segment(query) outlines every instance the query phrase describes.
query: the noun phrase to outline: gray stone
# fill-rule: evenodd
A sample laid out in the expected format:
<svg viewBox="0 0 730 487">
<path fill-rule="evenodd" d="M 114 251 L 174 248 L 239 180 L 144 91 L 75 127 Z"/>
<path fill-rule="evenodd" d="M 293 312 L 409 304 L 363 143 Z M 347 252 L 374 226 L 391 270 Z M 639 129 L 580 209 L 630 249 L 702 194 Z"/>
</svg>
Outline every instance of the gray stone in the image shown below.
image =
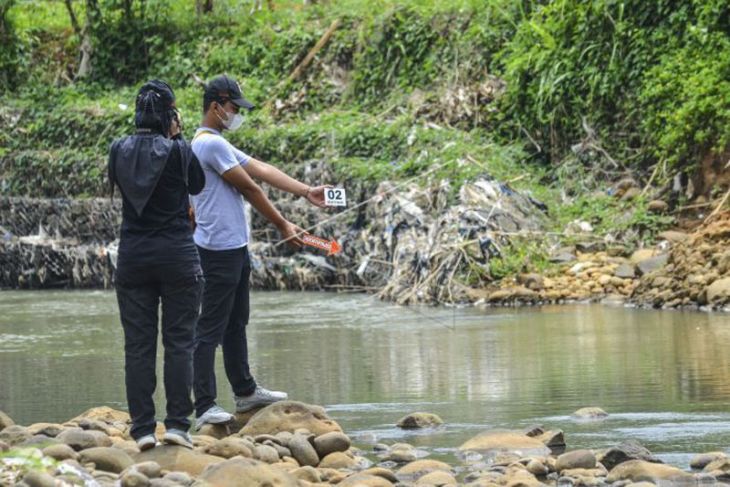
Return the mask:
<svg viewBox="0 0 730 487">
<path fill-rule="evenodd" d="M 16 445 L 22 447 L 29 447 L 44 448 L 56 444 L 60 444 L 59 440 L 43 435 L 35 435 Z"/>
<path fill-rule="evenodd" d="M 643 276 L 652 272 L 660 269 L 666 265 L 668 261 L 668 254 L 661 254 L 656 256 L 648 258 L 638 262 L 637 266 L 639 274 Z"/>
<path fill-rule="evenodd" d="M 254 437 L 254 442 L 264 444 L 267 440 L 270 441 L 277 442 L 275 443 L 280 443 L 280 441 L 278 437 L 273 435 L 267 434 L 259 434 Z"/>
<path fill-rule="evenodd" d="M 575 261 L 577 258 L 575 254 L 575 247 L 563 247 L 554 252 L 549 258 L 551 262 L 556 263 L 567 263 Z"/>
<path fill-rule="evenodd" d="M 398 427 L 404 429 L 417 429 L 437 426 L 443 424 L 443 420 L 435 414 L 422 412 L 415 412 L 407 415 L 399 420 L 397 424 Z M 526 287 L 530 287 L 525 284 Z"/>
<path fill-rule="evenodd" d="M 705 468 L 709 464 L 717 460 L 723 459 L 727 459 L 727 456 L 724 452 L 718 451 L 716 452 L 710 452 L 697 455 L 692 458 L 690 462 L 690 466 L 692 469 L 701 470 Z"/>
<path fill-rule="evenodd" d="M 49 437 L 56 437 L 66 428 L 62 425 L 53 423 L 36 423 L 28 427 L 29 432 L 34 435 L 43 435 Z"/>
<path fill-rule="evenodd" d="M 179 484 L 176 483 L 165 478 L 161 478 L 157 479 L 151 479 L 150 482 L 150 487 L 179 487 Z M 205 487 L 207 484 L 202 483 L 204 484 L 199 484 L 202 486 L 200 487 Z"/>
<path fill-rule="evenodd" d="M 357 465 L 357 461 L 343 452 L 333 452 L 322 459 L 319 465 L 319 468 L 326 469 L 326 468 L 339 469 L 352 469 Z"/>
<path fill-rule="evenodd" d="M 78 460 L 78 453 L 68 445 L 62 443 L 49 446 L 43 449 L 43 454 L 59 461 L 69 459 Z"/>
<path fill-rule="evenodd" d="M 199 475 L 205 468 L 212 464 L 222 462 L 223 458 L 210 455 L 183 447 L 171 445 L 162 445 L 139 453 L 133 457 L 137 463 L 149 461 L 153 461 L 159 464 L 163 470 L 174 471 L 184 471 L 193 476 Z"/>
<path fill-rule="evenodd" d="M 314 446 L 319 458 L 323 458 L 329 454 L 338 451 L 347 451 L 351 445 L 351 441 L 349 437 L 343 433 L 336 432 L 332 432 L 316 437 L 314 440 Z"/>
<path fill-rule="evenodd" d="M 82 450 L 79 457 L 82 463 L 94 463 L 97 469 L 109 472 L 119 473 L 133 465 L 134 461 L 131 456 L 124 451 L 120 449 L 108 447 L 95 447 Z"/>
<path fill-rule="evenodd" d="M 656 213 L 665 213 L 669 210 L 669 204 L 661 200 L 653 200 L 648 203 L 647 208 L 649 212 Z"/>
<path fill-rule="evenodd" d="M 121 484 L 121 487 L 146 487 L 150 486 L 150 479 L 142 473 L 135 470 L 130 470 L 122 475 L 120 480 Z"/>
<path fill-rule="evenodd" d="M 636 440 L 627 440 L 616 446 L 608 449 L 600 453 L 596 456 L 598 461 L 609 471 L 613 470 L 619 464 L 632 460 L 641 460 L 652 463 L 663 463 L 659 459 L 653 456 L 653 454 Z"/>
<path fill-rule="evenodd" d="M 321 477 L 318 471 L 313 467 L 309 466 L 305 466 L 290 471 L 291 475 L 297 479 L 302 480 L 313 483 L 318 483 L 322 481 Z"/>
<path fill-rule="evenodd" d="M 607 417 L 609 414 L 602 409 L 598 407 L 585 407 L 575 411 L 572 415 L 573 417 L 579 419 L 601 419 Z"/>
<path fill-rule="evenodd" d="M 634 265 L 626 263 L 628 264 L 621 264 L 614 272 L 614 276 L 623 279 L 631 279 L 635 278 L 636 274 L 636 269 Z"/>
<path fill-rule="evenodd" d="M 23 483 L 30 487 L 55 487 L 56 483 L 54 478 L 46 472 L 36 471 L 29 471 L 23 478 Z"/>
<path fill-rule="evenodd" d="M 271 440 L 267 440 L 264 444 L 270 446 L 276 450 L 280 458 L 289 457 L 293 457 L 290 449 L 281 445 L 278 443 Z"/>
<path fill-rule="evenodd" d="M 275 435 L 279 442 L 282 446 L 288 446 L 289 441 L 290 441 L 293 436 L 292 432 L 286 431 L 281 431 Z"/>
<path fill-rule="evenodd" d="M 157 462 L 151 461 L 147 461 L 134 464 L 131 468 L 141 473 L 150 479 L 158 478 L 161 477 L 162 468 Z"/>
<path fill-rule="evenodd" d="M 255 460 L 237 457 L 209 467 L 199 478 L 208 485 L 216 487 L 241 486 L 265 486 L 288 487 L 297 487 L 299 484 L 295 478 L 286 472 Z"/>
<path fill-rule="evenodd" d="M 252 453 L 254 458 L 262 461 L 268 463 L 275 463 L 279 461 L 279 457 L 278 453 L 275 448 L 268 445 L 256 445 Z"/>
<path fill-rule="evenodd" d="M 9 415 L 2 411 L 0 411 L 0 431 L 1 431 L 10 426 L 16 425 L 15 424 L 15 423 Z"/>
<path fill-rule="evenodd" d="M 26 427 L 18 425 L 10 425 L 3 429 L 0 433 L 0 440 L 5 442 L 11 446 L 17 445 L 31 438 L 32 436 Z"/>
<path fill-rule="evenodd" d="M 730 297 L 730 278 L 726 278 L 718 279 L 711 283 L 706 289 L 706 302 L 710 304 L 721 304 L 727 302 Z"/>
<path fill-rule="evenodd" d="M 73 428 L 75 429 L 68 429 L 59 434 L 56 438 L 59 441 L 68 445 L 77 451 L 102 446 L 98 444 L 98 439 L 96 435 L 91 432 Z"/>
<path fill-rule="evenodd" d="M 596 465 L 596 458 L 592 451 L 583 449 L 585 450 L 577 450 L 564 453 L 557 458 L 556 469 L 559 473 L 565 470 L 581 468 L 582 469 L 593 469 Z"/>
<path fill-rule="evenodd" d="M 612 483 L 623 480 L 630 480 L 634 482 L 649 481 L 659 483 L 669 482 L 669 485 L 686 485 L 694 480 L 692 475 L 675 467 L 661 464 L 652 463 L 640 460 L 629 460 L 618 465 L 612 469 L 606 479 L 607 482 Z"/>
<path fill-rule="evenodd" d="M 241 435 L 276 434 L 282 431 L 296 432 L 299 428 L 304 428 L 317 435 L 323 434 L 332 431 L 342 431 L 341 427 L 327 415 L 323 407 L 292 401 L 280 401 L 264 408 L 257 412 L 240 431 Z"/>
<path fill-rule="evenodd" d="M 531 459 L 526 466 L 526 469 L 532 474 L 536 476 L 543 476 L 548 474 L 549 470 L 547 466 L 540 462 L 534 459 Z"/>
<path fill-rule="evenodd" d="M 235 456 L 252 457 L 252 450 L 249 446 L 249 442 L 243 439 L 234 437 L 229 437 L 217 441 L 208 447 L 206 449 L 206 453 L 228 459 Z"/>
<path fill-rule="evenodd" d="M 193 478 L 185 472 L 181 472 L 177 471 L 178 472 L 171 472 L 165 475 L 163 479 L 185 486 L 190 486 L 193 482 Z"/>
<path fill-rule="evenodd" d="M 315 466 L 319 463 L 320 459 L 315 449 L 306 436 L 295 434 L 290 441 L 288 446 L 291 451 L 293 457 L 298 461 L 301 466 Z"/>
</svg>

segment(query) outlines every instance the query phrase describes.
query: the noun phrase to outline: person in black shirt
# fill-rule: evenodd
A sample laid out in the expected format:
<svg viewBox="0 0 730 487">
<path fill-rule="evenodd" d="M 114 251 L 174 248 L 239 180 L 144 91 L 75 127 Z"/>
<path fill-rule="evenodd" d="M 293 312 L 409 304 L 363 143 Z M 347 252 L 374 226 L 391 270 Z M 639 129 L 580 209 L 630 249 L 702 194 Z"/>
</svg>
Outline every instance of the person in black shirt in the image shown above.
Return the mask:
<svg viewBox="0 0 730 487">
<path fill-rule="evenodd" d="M 125 341 L 125 379 L 128 404 L 132 422 L 131 434 L 142 451 L 155 446 L 155 408 L 152 396 L 156 387 L 155 365 L 158 328 L 158 308 L 162 310 L 161 328 L 164 350 L 164 384 L 167 402 L 166 431 L 163 442 L 193 448 L 188 433 L 193 406 L 191 399 L 192 375 L 192 355 L 195 325 L 199 310 L 203 281 L 198 252 L 192 238 L 192 229 L 188 218 L 189 194 L 198 194 L 205 186 L 205 176 L 195 155 L 183 138 L 173 90 L 164 81 L 152 80 L 141 87 L 136 102 L 135 119 L 136 133 L 112 142 L 109 155 L 108 172 L 113 198 L 114 186 L 119 187 L 122 197 L 122 217 L 115 283 L 116 292 Z"/>
</svg>

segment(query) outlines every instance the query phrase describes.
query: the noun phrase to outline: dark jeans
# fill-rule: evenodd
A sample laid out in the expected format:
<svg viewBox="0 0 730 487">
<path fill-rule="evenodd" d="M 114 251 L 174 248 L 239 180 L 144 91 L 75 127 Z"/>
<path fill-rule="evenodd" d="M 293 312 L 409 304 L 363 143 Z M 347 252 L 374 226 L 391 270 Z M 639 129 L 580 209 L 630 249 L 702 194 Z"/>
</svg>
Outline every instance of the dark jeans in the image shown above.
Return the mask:
<svg viewBox="0 0 730 487">
<path fill-rule="evenodd" d="M 156 425 L 153 396 L 156 386 L 156 353 L 158 330 L 158 307 L 162 304 L 162 341 L 164 348 L 164 384 L 167 403 L 165 426 L 186 431 L 191 427 L 189 417 L 193 410 L 191 398 L 192 374 L 192 359 L 195 325 L 200 307 L 201 294 L 204 282 L 199 264 L 143 266 L 120 263 L 116 276 L 116 291 L 125 342 L 125 378 L 128 404 L 132 422 L 131 436 L 136 439 L 154 433 Z"/>
<path fill-rule="evenodd" d="M 202 302 L 202 311 L 197 323 L 194 352 L 194 390 L 196 415 L 199 417 L 215 404 L 217 395 L 215 371 L 215 353 L 218 345 L 222 343 L 225 370 L 229 382 L 235 395 L 244 396 L 254 393 L 257 384 L 251 374 L 248 359 L 246 328 L 249 318 L 249 290 L 250 260 L 247 247 L 221 251 L 213 251 L 198 247 L 205 280 Z"/>
</svg>

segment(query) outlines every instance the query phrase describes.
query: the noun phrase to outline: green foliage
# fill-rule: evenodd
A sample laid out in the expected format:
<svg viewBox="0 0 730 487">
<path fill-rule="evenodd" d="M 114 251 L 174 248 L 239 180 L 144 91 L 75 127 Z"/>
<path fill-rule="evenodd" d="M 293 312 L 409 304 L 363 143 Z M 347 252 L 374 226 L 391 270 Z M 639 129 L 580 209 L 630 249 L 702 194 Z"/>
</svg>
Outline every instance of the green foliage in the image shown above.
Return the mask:
<svg viewBox="0 0 730 487">
<path fill-rule="evenodd" d="M 637 97 L 655 101 L 653 95 L 642 92 L 647 73 L 657 76 L 665 70 L 656 64 L 662 59 L 670 65 L 695 30 L 716 31 L 718 36 L 727 40 L 728 3 L 717 0 L 661 0 L 657 2 L 601 0 L 582 2 L 571 0 L 557 0 L 537 9 L 519 25 L 516 35 L 500 54 L 509 90 L 502 106 L 517 125 L 526 127 L 556 162 L 560 159 L 568 147 L 584 136 L 582 124 L 583 118 L 609 142 L 609 148 L 623 158 L 645 138 L 654 141 L 652 134 L 642 133 L 642 128 L 658 126 L 662 120 L 641 121 L 648 115 L 641 112 Z M 730 53 L 726 42 L 716 42 L 717 52 L 703 51 L 704 59 L 700 63 L 710 63 L 713 57 L 727 59 Z M 682 103 L 680 99 L 664 100 L 666 106 Z M 676 84 L 682 81 L 669 71 L 668 75 Z M 658 95 L 660 90 L 650 84 L 649 90 Z M 663 94 L 680 95 L 682 90 L 677 90 Z M 647 162 L 645 153 L 637 162 Z"/>
<path fill-rule="evenodd" d="M 362 50 L 355 60 L 355 64 L 363 68 L 355 71 L 353 89 L 358 99 L 376 101 L 381 99 L 383 91 L 396 87 L 418 87 L 430 81 L 438 71 L 433 59 L 428 56 L 438 37 L 438 32 L 432 28 L 428 18 L 421 17 L 414 9 L 402 8 L 393 10 L 374 22 L 366 34 L 369 42 L 362 42 Z"/>
<path fill-rule="evenodd" d="M 687 167 L 710 151 L 721 152 L 730 145 L 730 37 L 721 33 L 695 29 L 687 45 L 664 56 L 659 64 L 647 72 L 640 98 L 646 115 L 643 125 L 650 147 L 654 147 L 656 157 L 664 159 L 678 167 Z"/>
<path fill-rule="evenodd" d="M 542 272 L 550 267 L 549 256 L 544 243 L 541 239 L 529 238 L 513 238 L 507 246 L 501 248 L 501 256 L 493 258 L 489 261 L 489 274 L 493 280 L 499 280 L 505 277 L 527 272 Z"/>
</svg>

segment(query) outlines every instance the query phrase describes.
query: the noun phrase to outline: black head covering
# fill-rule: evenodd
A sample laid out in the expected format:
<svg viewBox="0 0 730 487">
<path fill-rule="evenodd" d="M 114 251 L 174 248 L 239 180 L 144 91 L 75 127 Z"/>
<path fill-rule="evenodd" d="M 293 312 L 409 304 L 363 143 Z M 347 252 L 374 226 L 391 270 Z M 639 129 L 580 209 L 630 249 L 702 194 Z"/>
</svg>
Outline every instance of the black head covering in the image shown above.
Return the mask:
<svg viewBox="0 0 730 487">
<path fill-rule="evenodd" d="M 157 80 L 151 80 L 140 88 L 136 103 L 135 123 L 138 129 L 138 134 L 126 137 L 116 141 L 111 146 L 109 160 L 109 177 L 112 187 L 117 184 L 125 197 L 131 204 L 139 217 L 156 187 L 171 151 L 175 148 L 177 141 L 166 138 L 173 113 L 175 98 L 174 93 L 167 83 Z"/>
<path fill-rule="evenodd" d="M 169 131 L 170 126 L 175 113 L 175 96 L 171 87 L 163 81 L 159 80 L 150 80 L 141 87 L 136 98 L 135 113 L 135 124 L 138 129 L 144 129 L 159 132 L 166 136 Z"/>
</svg>

